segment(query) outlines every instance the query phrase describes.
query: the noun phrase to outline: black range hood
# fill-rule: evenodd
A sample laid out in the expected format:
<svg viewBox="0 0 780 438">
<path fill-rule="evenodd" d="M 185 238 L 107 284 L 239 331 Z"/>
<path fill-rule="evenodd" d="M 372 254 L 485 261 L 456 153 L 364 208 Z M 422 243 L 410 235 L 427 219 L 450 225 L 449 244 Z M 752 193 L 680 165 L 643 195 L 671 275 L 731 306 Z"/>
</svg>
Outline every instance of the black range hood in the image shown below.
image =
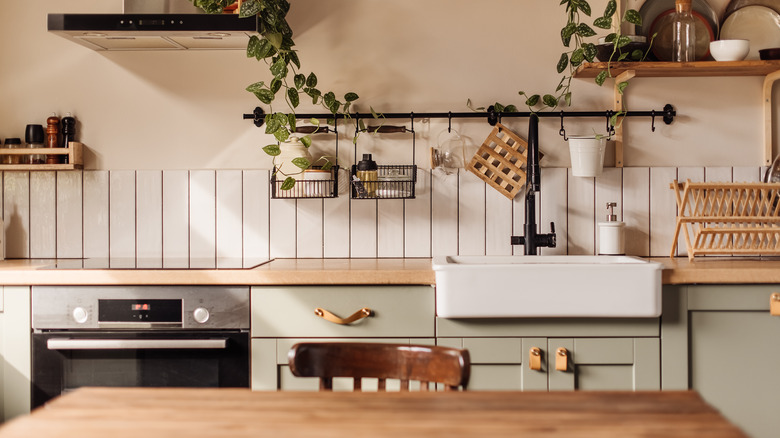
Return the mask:
<svg viewBox="0 0 780 438">
<path fill-rule="evenodd" d="M 257 17 L 239 18 L 238 14 L 208 14 L 133 13 L 129 14 L 48 14 L 48 31 L 61 36 L 91 49 L 100 51 L 143 50 L 232 49 L 246 49 L 250 36 L 257 34 Z"/>
</svg>

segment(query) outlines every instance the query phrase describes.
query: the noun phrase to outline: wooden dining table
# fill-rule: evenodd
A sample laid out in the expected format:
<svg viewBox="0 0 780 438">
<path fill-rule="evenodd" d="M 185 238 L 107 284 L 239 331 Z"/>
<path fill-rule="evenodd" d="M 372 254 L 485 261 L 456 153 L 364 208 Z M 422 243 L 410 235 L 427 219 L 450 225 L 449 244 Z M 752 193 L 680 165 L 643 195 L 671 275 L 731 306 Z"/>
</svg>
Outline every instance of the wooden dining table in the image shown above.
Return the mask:
<svg viewBox="0 0 780 438">
<path fill-rule="evenodd" d="M 82 438 L 261 437 L 305 438 L 316 437 L 486 437 L 683 437 L 710 438 L 747 436 L 692 391 L 655 392 L 488 392 L 476 391 L 454 392 L 254 392 L 247 389 L 141 388 L 81 388 L 53 400 L 29 415 L 12 420 L 0 428 L 0 438 L 43 438 L 76 437 Z"/>
</svg>

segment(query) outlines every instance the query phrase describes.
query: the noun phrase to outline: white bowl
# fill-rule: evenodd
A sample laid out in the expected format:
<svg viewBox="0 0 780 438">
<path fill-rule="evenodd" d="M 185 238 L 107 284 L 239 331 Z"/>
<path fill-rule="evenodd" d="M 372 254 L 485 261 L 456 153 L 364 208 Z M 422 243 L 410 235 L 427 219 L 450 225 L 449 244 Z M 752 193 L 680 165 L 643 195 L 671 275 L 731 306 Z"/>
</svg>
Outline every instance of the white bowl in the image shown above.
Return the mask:
<svg viewBox="0 0 780 438">
<path fill-rule="evenodd" d="M 710 42 L 710 53 L 716 61 L 739 61 L 745 59 L 749 52 L 750 44 L 750 40 L 734 39 L 728 40 L 718 40 Z"/>
</svg>

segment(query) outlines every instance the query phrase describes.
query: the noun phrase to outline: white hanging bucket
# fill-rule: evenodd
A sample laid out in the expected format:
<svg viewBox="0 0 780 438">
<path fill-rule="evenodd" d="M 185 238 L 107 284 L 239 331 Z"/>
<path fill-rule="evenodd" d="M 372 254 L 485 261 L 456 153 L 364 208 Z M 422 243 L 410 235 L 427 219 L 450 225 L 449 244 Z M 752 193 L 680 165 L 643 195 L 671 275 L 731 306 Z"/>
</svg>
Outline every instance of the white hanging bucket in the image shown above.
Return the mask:
<svg viewBox="0 0 780 438">
<path fill-rule="evenodd" d="M 606 136 L 601 136 L 597 138 L 594 136 L 569 136 L 568 140 L 570 151 L 573 176 L 582 177 L 595 177 L 601 175 L 603 168 L 603 164 L 606 146 Z"/>
</svg>

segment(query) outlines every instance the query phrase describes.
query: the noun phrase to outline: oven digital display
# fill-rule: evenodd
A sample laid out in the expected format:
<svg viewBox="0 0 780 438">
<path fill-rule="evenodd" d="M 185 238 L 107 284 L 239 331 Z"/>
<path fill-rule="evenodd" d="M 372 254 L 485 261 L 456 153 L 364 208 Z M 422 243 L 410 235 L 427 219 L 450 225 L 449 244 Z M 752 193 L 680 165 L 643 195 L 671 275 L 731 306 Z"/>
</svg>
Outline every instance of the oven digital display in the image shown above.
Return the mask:
<svg viewBox="0 0 780 438">
<path fill-rule="evenodd" d="M 98 299 L 98 322 L 132 322 L 155 323 L 182 323 L 182 299 Z"/>
</svg>

